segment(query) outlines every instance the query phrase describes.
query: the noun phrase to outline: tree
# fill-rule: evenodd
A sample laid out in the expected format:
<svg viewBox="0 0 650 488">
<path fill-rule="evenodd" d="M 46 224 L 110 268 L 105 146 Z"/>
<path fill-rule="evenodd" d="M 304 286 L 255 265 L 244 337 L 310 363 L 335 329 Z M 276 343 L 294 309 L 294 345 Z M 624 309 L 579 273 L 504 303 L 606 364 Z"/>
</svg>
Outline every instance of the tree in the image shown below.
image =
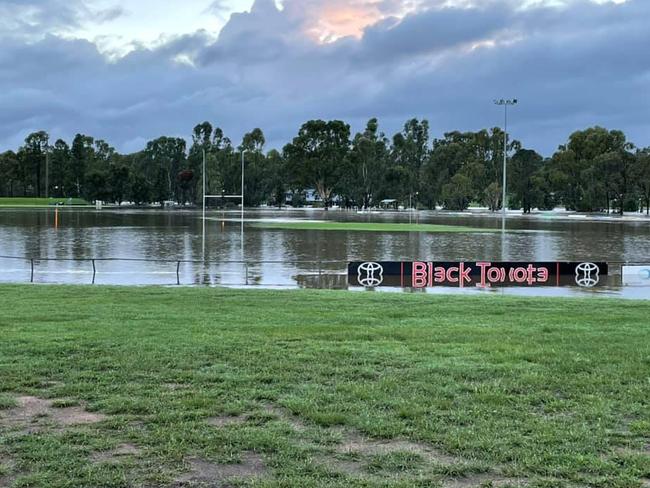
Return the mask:
<svg viewBox="0 0 650 488">
<path fill-rule="evenodd" d="M 638 150 L 636 154 L 636 159 L 633 172 L 633 177 L 642 202 L 642 211 L 645 206 L 646 214 L 650 216 L 650 147 L 640 150 Z"/>
<path fill-rule="evenodd" d="M 180 201 L 179 189 L 176 178 L 181 168 L 185 163 L 186 157 L 185 153 L 186 143 L 183 138 L 162 137 L 148 142 L 144 154 L 147 178 L 152 188 L 154 199 L 163 205 L 165 200 L 171 200 Z"/>
<path fill-rule="evenodd" d="M 452 177 L 450 183 L 445 184 L 442 190 L 442 196 L 445 209 L 452 210 L 462 211 L 467 209 L 471 200 L 472 193 L 471 180 L 466 176 L 460 173 L 458 173 Z"/>
<path fill-rule="evenodd" d="M 266 200 L 267 195 L 265 181 L 268 177 L 266 167 L 265 169 L 266 158 L 262 152 L 265 144 L 265 138 L 261 129 L 257 128 L 245 134 L 240 149 L 240 159 L 241 157 L 241 151 L 246 151 L 245 158 L 245 189 L 244 193 L 245 197 L 245 205 L 253 206 L 258 205 Z"/>
<path fill-rule="evenodd" d="M 108 182 L 110 190 L 110 199 L 119 205 L 124 199 L 128 192 L 130 173 L 129 168 L 123 164 L 115 164 L 110 166 L 108 178 Z"/>
<path fill-rule="evenodd" d="M 12 151 L 8 151 L 0 154 L 0 193 L 10 197 L 14 197 L 14 186 L 20 182 L 20 167 L 17 155 Z"/>
<path fill-rule="evenodd" d="M 129 199 L 137 205 L 141 205 L 144 203 L 150 202 L 152 193 L 151 188 L 147 180 L 143 175 L 138 173 L 139 174 L 131 174 L 130 176 L 128 190 Z"/>
<path fill-rule="evenodd" d="M 335 189 L 340 185 L 342 176 L 344 163 L 348 155 L 350 143 L 350 126 L 341 121 L 335 120 L 333 121 L 313 120 L 304 124 L 293 141 L 284 148 L 284 154 L 288 161 L 292 172 L 294 181 L 303 188 L 313 186 L 324 203 L 326 210 L 331 203 Z"/>
<path fill-rule="evenodd" d="M 619 214 L 623 215 L 627 202 L 628 195 L 634 190 L 633 181 L 633 174 L 636 161 L 635 155 L 630 152 L 632 146 L 626 143 L 625 146 L 619 150 L 606 153 L 597 157 L 595 161 L 595 166 L 601 175 L 602 181 L 604 180 L 607 197 L 607 206 L 608 212 L 610 207 L 610 198 L 615 201 Z"/>
<path fill-rule="evenodd" d="M 26 170 L 35 176 L 34 187 L 34 193 L 37 197 L 41 197 L 41 179 L 42 169 L 45 164 L 46 154 L 48 150 L 49 135 L 44 130 L 29 134 L 25 140 L 24 151 L 24 161 Z"/>
<path fill-rule="evenodd" d="M 606 205 L 605 197 L 601 197 L 602 204 L 598 203 L 594 197 L 600 192 L 599 187 L 603 183 L 597 176 L 597 172 L 593 171 L 597 158 L 608 153 L 626 151 L 626 142 L 625 135 L 620 131 L 615 130 L 611 131 L 601 127 L 595 127 L 575 132 L 570 136 L 567 144 L 559 147 L 558 151 L 554 154 L 551 163 L 554 167 L 552 174 L 554 185 L 568 210 L 591 211 L 597 208 L 601 208 Z"/>
<path fill-rule="evenodd" d="M 489 210 L 493 212 L 498 210 L 502 205 L 502 190 L 501 186 L 496 182 L 491 182 L 484 191 L 482 197 L 482 201 L 487 204 Z"/>
<path fill-rule="evenodd" d="M 414 118 L 406 122 L 402 131 L 394 136 L 391 151 L 391 161 L 392 165 L 402 168 L 396 172 L 407 176 L 406 188 L 403 189 L 404 193 L 399 197 L 403 200 L 417 194 L 420 189 L 420 175 L 421 169 L 429 156 L 429 125 L 427 120 L 420 121 Z"/>
<path fill-rule="evenodd" d="M 542 156 L 532 150 L 520 149 L 513 156 L 510 163 L 510 191 L 515 201 L 522 206 L 524 215 L 530 213 L 533 207 L 538 205 L 541 196 L 535 177 L 541 169 L 543 165 L 543 160 Z"/>
<path fill-rule="evenodd" d="M 93 146 L 94 140 L 92 137 L 80 134 L 76 134 L 73 140 L 71 148 L 71 156 L 70 173 L 71 181 L 67 182 L 65 186 L 70 189 L 68 192 L 69 196 L 81 197 L 85 181 L 86 173 L 94 161 L 95 150 Z"/>
<path fill-rule="evenodd" d="M 84 187 L 84 197 L 90 201 L 97 201 L 95 200 L 107 201 L 110 197 L 110 190 L 108 184 L 108 176 L 105 171 L 93 170 L 86 175 L 86 179 Z"/>
<path fill-rule="evenodd" d="M 270 198 L 270 202 L 280 208 L 283 206 L 286 200 L 286 194 L 289 188 L 287 183 L 286 162 L 281 153 L 276 150 L 271 150 L 266 156 L 268 173 L 267 188 L 267 192 Z"/>
<path fill-rule="evenodd" d="M 187 201 L 187 195 L 195 177 L 194 172 L 191 170 L 186 169 L 179 172 L 176 178 L 177 179 L 177 183 L 181 191 L 181 201 L 184 205 Z"/>
<path fill-rule="evenodd" d="M 349 159 L 350 163 L 346 175 L 349 182 L 349 192 L 353 200 L 357 201 L 366 209 L 376 202 L 376 195 L 385 179 L 386 167 L 388 153 L 387 140 L 383 133 L 378 132 L 378 122 L 375 117 L 368 121 L 364 132 L 356 134 L 352 144 L 352 148 Z"/>
<path fill-rule="evenodd" d="M 50 166 L 50 184 L 53 190 L 52 194 L 57 197 L 63 197 L 67 196 L 66 189 L 69 191 L 72 187 L 68 188 L 65 185 L 74 180 L 74 176 L 71 172 L 71 152 L 67 143 L 59 138 L 51 149 Z"/>
</svg>

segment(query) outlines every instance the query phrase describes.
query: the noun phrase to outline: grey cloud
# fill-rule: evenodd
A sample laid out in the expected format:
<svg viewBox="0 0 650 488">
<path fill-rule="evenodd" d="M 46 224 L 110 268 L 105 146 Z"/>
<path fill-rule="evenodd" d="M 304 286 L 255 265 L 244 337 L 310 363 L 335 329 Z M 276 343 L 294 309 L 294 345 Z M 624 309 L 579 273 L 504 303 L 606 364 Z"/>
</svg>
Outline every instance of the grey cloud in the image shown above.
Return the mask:
<svg viewBox="0 0 650 488">
<path fill-rule="evenodd" d="M 4 37 L 13 36 L 28 38 L 45 34 L 54 30 L 64 30 L 71 29 L 79 25 L 80 17 L 86 10 L 82 0 L 0 0 L 0 32 Z"/>
<path fill-rule="evenodd" d="M 429 118 L 434 138 L 449 130 L 472 130 L 501 124 L 502 112 L 491 103 L 495 97 L 516 96 L 522 100 L 512 117 L 513 136 L 548 155 L 571 131 L 595 124 L 624 129 L 635 143 L 649 146 L 650 78 L 650 32 L 646 26 L 650 13 L 650 2 L 631 0 L 622 5 L 575 2 L 569 7 L 519 10 L 512 1 L 493 1 L 478 8 L 442 8 L 438 1 L 398 22 L 393 18 L 368 28 L 363 39 L 347 38 L 322 46 L 304 36 L 304 19 L 297 14 L 299 0 L 287 0 L 282 12 L 269 0 L 258 0 L 250 13 L 234 14 L 217 39 L 204 32 L 178 37 L 155 49 L 141 48 L 114 62 L 107 61 L 91 42 L 66 40 L 52 36 L 30 44 L 13 36 L 0 37 L 0 150 L 14 148 L 30 131 L 44 129 L 69 140 L 78 130 L 108 140 L 122 150 L 134 150 L 145 140 L 162 135 L 189 136 L 192 126 L 205 119 L 221 126 L 234 141 L 252 127 L 262 127 L 271 146 L 279 147 L 293 136 L 302 122 L 313 117 L 346 119 L 358 130 L 369 117 L 378 116 L 386 133 L 397 131 L 406 119 L 415 116 Z M 194 60 L 194 67 L 176 61 L 179 54 Z M 396 0 L 384 8 L 393 10 L 404 5 Z M 477 43 L 490 40 L 494 45 Z"/>
<path fill-rule="evenodd" d="M 116 5 L 106 9 L 96 11 L 92 13 L 91 19 L 87 19 L 99 23 L 106 22 L 110 22 L 119 18 L 126 15 L 127 11 L 122 6 Z"/>
</svg>

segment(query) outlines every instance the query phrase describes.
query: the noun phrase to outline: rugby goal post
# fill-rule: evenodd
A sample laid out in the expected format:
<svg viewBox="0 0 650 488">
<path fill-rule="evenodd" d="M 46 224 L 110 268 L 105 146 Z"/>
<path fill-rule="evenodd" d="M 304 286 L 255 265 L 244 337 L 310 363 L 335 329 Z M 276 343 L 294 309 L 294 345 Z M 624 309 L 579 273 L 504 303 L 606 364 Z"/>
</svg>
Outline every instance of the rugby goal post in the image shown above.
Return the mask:
<svg viewBox="0 0 650 488">
<path fill-rule="evenodd" d="M 205 259 L 205 253 L 206 231 L 205 225 L 206 219 L 206 200 L 210 198 L 233 199 L 241 199 L 241 235 L 242 257 L 243 260 L 243 247 L 244 243 L 243 236 L 244 214 L 244 198 L 245 156 L 246 151 L 248 150 L 242 149 L 241 154 L 241 195 L 206 195 L 206 154 L 205 149 L 203 149 L 202 156 L 202 193 L 203 197 L 202 214 L 202 253 L 204 261 Z"/>
</svg>

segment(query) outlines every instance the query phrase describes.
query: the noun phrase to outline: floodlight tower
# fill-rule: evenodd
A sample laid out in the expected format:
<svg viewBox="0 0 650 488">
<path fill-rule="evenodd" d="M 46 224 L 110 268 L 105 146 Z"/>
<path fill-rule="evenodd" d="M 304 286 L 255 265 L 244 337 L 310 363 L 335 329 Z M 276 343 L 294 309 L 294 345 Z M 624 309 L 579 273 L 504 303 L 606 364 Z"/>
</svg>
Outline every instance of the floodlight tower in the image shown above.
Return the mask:
<svg viewBox="0 0 650 488">
<path fill-rule="evenodd" d="M 518 99 L 500 99 L 494 101 L 495 104 L 504 107 L 504 148 L 503 171 L 502 196 L 502 209 L 504 222 L 505 222 L 507 205 L 507 195 L 506 191 L 507 181 L 507 150 L 508 134 L 507 130 L 508 116 L 508 106 L 513 106 L 518 103 Z"/>
</svg>

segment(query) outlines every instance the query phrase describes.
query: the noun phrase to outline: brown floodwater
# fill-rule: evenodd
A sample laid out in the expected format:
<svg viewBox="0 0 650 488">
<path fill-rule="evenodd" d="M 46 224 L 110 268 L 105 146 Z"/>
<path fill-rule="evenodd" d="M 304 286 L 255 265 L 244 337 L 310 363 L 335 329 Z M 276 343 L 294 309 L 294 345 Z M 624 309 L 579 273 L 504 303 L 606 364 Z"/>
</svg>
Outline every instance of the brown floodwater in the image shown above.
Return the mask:
<svg viewBox="0 0 650 488">
<path fill-rule="evenodd" d="M 247 210 L 243 227 L 239 211 L 208 210 L 204 247 L 201 212 L 186 210 L 105 210 L 61 208 L 56 223 L 53 209 L 0 209 L 0 282 L 66 283 L 77 284 L 92 283 L 126 285 L 209 285 L 287 287 L 347 288 L 346 266 L 349 261 L 605 261 L 611 264 L 607 286 L 589 290 L 570 288 L 466 290 L 462 293 L 498 293 L 561 296 L 574 295 L 587 296 L 600 295 L 630 298 L 650 298 L 650 287 L 621 287 L 620 272 L 621 263 L 650 263 L 650 221 L 640 216 L 598 218 L 553 212 L 526 217 L 515 214 L 509 215 L 506 232 L 501 232 L 501 216 L 484 212 L 462 213 L 426 212 L 392 212 L 363 214 L 336 210 Z M 495 230 L 489 233 L 448 233 L 331 231 L 264 229 L 254 226 L 259 220 L 321 220 L 383 222 L 412 222 L 469 226 Z M 448 288 L 427 291 L 433 293 L 460 291 Z"/>
</svg>

